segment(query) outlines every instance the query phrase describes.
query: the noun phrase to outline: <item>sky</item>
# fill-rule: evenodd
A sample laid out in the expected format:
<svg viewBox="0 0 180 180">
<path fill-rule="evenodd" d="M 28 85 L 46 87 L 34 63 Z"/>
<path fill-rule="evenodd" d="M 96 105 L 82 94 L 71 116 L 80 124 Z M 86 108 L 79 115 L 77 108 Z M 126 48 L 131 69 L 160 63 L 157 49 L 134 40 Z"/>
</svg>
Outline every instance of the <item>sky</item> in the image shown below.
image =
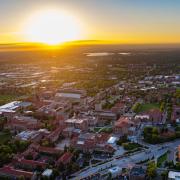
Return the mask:
<svg viewBox="0 0 180 180">
<path fill-rule="evenodd" d="M 180 43 L 180 0 L 0 0 L 0 43 L 11 43 L 28 41 L 24 35 L 24 27 L 29 18 L 39 11 L 55 9 L 59 11 L 64 11 L 76 18 L 77 26 L 81 27 L 82 36 L 77 37 L 77 40 L 96 40 L 111 41 L 121 43 Z"/>
</svg>

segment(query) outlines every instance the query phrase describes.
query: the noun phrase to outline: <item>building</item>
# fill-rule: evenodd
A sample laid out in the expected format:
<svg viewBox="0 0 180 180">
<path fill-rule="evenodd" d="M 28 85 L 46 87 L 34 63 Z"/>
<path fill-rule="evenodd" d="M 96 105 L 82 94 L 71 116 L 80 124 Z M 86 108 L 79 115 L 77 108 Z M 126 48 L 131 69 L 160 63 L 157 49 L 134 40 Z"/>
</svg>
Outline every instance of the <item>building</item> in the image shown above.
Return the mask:
<svg viewBox="0 0 180 180">
<path fill-rule="evenodd" d="M 50 178 L 52 176 L 53 172 L 53 170 L 51 169 L 46 169 L 42 174 L 43 178 L 44 177 Z"/>
<path fill-rule="evenodd" d="M 82 131 L 79 129 L 77 129 L 73 127 L 68 127 L 64 129 L 62 133 L 64 137 L 69 138 L 74 137 L 78 137 Z"/>
<path fill-rule="evenodd" d="M 174 123 L 175 122 L 179 123 L 180 121 L 180 107 L 179 106 L 175 106 L 174 105 L 171 119 Z"/>
<path fill-rule="evenodd" d="M 134 127 L 135 126 L 134 122 L 129 119 L 131 118 L 125 117 L 120 117 L 118 121 L 116 121 L 113 128 L 113 132 L 120 135 L 132 135 L 135 130 Z"/>
<path fill-rule="evenodd" d="M 4 105 L 0 106 L 0 115 L 2 114 L 6 117 L 11 118 L 13 114 L 15 114 L 19 109 L 23 109 L 29 106 L 31 106 L 31 103 L 29 102 L 14 101 L 9 103 L 8 103 Z"/>
<path fill-rule="evenodd" d="M 102 126 L 108 123 L 112 123 L 112 122 L 116 121 L 117 117 L 116 114 L 110 111 L 95 111 L 94 114 L 95 117 L 97 117 L 97 124 L 101 126 Z"/>
<path fill-rule="evenodd" d="M 5 166 L 1 168 L 0 169 L 0 176 L 5 177 L 7 177 L 11 179 L 19 178 L 19 177 L 23 176 L 25 179 L 30 180 L 32 179 L 34 174 L 33 173 L 33 172 L 26 171 L 18 169 L 14 169 L 14 168 L 9 166 Z"/>
<path fill-rule="evenodd" d="M 31 170 L 31 171 L 36 170 L 36 168 L 46 169 L 44 168 L 46 168 L 48 164 L 44 162 L 32 160 L 28 160 L 23 158 L 18 158 L 18 157 L 16 158 L 12 161 L 13 165 L 19 168 L 20 168 L 24 169 L 23 168 Z"/>
<path fill-rule="evenodd" d="M 60 89 L 56 94 L 55 96 L 56 100 L 62 100 L 62 99 L 66 100 L 70 100 L 72 102 L 78 102 L 76 103 L 86 104 L 86 91 L 82 90 L 73 89 L 63 88 L 65 89 Z"/>
<path fill-rule="evenodd" d="M 8 103 L 4 105 L 0 106 L 0 112 L 3 112 L 1 113 L 6 112 L 14 112 L 21 108 L 25 108 L 31 105 L 31 104 L 32 103 L 28 102 L 14 101 L 9 103 Z"/>
<path fill-rule="evenodd" d="M 116 115 L 121 115 L 125 113 L 127 109 L 127 107 L 125 103 L 121 102 L 117 103 L 111 108 L 111 110 L 112 112 L 118 114 Z"/>
<path fill-rule="evenodd" d="M 27 131 L 22 131 L 22 132 L 16 135 L 16 139 L 25 140 L 25 141 L 38 142 L 43 138 L 44 134 L 43 132 L 39 131 L 33 131 L 35 130 L 30 131 L 26 130 Z"/>
<path fill-rule="evenodd" d="M 139 166 L 137 166 L 133 167 L 130 171 L 129 178 L 131 180 L 145 180 L 146 176 L 146 170 Z"/>
<path fill-rule="evenodd" d="M 55 142 L 59 139 L 60 134 L 62 133 L 64 128 L 66 127 L 63 126 L 61 126 L 59 127 L 50 133 L 46 138 L 50 141 L 54 143 Z"/>
<path fill-rule="evenodd" d="M 96 144 L 96 135 L 93 133 L 81 133 L 79 136 L 72 139 L 71 143 L 75 148 L 83 151 L 84 152 L 93 152 L 95 148 Z"/>
<path fill-rule="evenodd" d="M 59 159 L 58 158 L 57 165 L 61 163 L 65 165 L 66 165 L 71 162 L 71 160 L 73 156 L 73 154 L 69 152 L 64 153 Z"/>
<path fill-rule="evenodd" d="M 112 136 L 108 139 L 107 143 L 109 144 L 113 144 L 117 141 L 117 137 Z"/>
<path fill-rule="evenodd" d="M 180 163 L 180 144 L 178 147 L 178 160 Z"/>
<path fill-rule="evenodd" d="M 68 111 L 69 113 L 72 107 L 72 103 L 68 100 L 60 100 L 58 101 L 51 101 L 49 104 L 45 105 L 38 109 L 38 112 L 41 113 L 57 117 L 61 115 L 61 116 L 65 116 L 66 113 L 67 115 Z"/>
<path fill-rule="evenodd" d="M 28 116 L 15 116 L 9 119 L 8 120 L 6 126 L 6 128 L 10 129 L 10 130 L 18 132 L 28 130 L 34 130 L 39 129 L 41 128 L 41 124 L 42 123 L 38 122 L 38 120 L 32 117 Z"/>
<path fill-rule="evenodd" d="M 180 178 L 180 172 L 174 171 L 169 171 L 168 176 L 168 180 L 179 180 Z"/>
<path fill-rule="evenodd" d="M 120 174 L 121 176 L 122 170 L 123 169 L 118 166 L 114 166 L 116 167 L 113 167 L 109 169 L 108 170 L 108 171 L 111 175 L 112 178 L 117 178 Z"/>
<path fill-rule="evenodd" d="M 154 123 L 162 123 L 163 113 L 158 109 L 152 109 L 148 111 L 147 114 L 148 116 L 149 114 L 149 119 Z"/>
<path fill-rule="evenodd" d="M 86 130 L 88 129 L 88 120 L 83 118 L 70 118 L 72 119 L 68 119 L 64 121 L 64 122 L 67 127 L 73 127 L 77 129 Z"/>
<path fill-rule="evenodd" d="M 52 147 L 48 147 L 40 146 L 39 144 L 33 143 L 32 143 L 25 152 L 22 153 L 23 157 L 25 157 L 29 155 L 31 155 L 34 160 L 38 157 L 39 153 L 42 154 L 44 154 L 49 156 L 53 156 L 56 155 L 54 156 L 61 154 L 61 151 L 58 149 Z"/>
<path fill-rule="evenodd" d="M 83 151 L 84 152 L 88 152 L 92 153 L 94 151 L 98 151 L 103 153 L 107 153 L 111 154 L 114 153 L 115 150 L 112 145 L 108 143 L 108 138 L 109 140 L 110 135 L 106 133 L 97 134 L 93 133 L 82 133 L 77 137 L 73 138 L 71 142 L 72 146 L 79 150 Z"/>
</svg>

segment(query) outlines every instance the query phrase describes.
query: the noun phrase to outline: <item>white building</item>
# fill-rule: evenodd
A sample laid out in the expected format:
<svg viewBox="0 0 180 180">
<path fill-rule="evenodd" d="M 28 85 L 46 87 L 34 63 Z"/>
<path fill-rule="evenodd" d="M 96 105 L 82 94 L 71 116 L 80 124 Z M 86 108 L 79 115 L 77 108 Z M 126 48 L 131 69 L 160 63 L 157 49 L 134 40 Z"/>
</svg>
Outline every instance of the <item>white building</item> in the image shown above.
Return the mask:
<svg viewBox="0 0 180 180">
<path fill-rule="evenodd" d="M 170 171 L 169 171 L 168 175 L 168 179 L 171 180 L 180 180 L 180 172 Z"/>
<path fill-rule="evenodd" d="M 120 166 L 116 166 L 114 167 L 113 167 L 109 169 L 108 170 L 109 174 L 110 172 L 113 179 L 114 178 L 120 175 L 122 171 L 122 168 L 118 167 Z"/>
</svg>

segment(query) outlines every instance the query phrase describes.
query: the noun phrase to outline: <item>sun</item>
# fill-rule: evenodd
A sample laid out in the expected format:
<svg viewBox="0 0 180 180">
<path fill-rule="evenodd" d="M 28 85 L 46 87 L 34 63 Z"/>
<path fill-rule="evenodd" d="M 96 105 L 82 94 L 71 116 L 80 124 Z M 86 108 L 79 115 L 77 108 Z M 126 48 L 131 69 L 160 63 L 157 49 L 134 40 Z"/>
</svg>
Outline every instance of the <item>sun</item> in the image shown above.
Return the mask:
<svg viewBox="0 0 180 180">
<path fill-rule="evenodd" d="M 76 18 L 64 12 L 57 11 L 53 10 L 48 10 L 50 11 L 44 11 L 36 13 L 27 20 L 26 25 L 24 30 L 25 36 L 25 37 L 28 41 L 45 43 L 50 45 L 54 45 L 62 43 L 68 41 L 79 40 L 81 35 L 80 30 L 80 23 L 78 23 Z"/>
</svg>

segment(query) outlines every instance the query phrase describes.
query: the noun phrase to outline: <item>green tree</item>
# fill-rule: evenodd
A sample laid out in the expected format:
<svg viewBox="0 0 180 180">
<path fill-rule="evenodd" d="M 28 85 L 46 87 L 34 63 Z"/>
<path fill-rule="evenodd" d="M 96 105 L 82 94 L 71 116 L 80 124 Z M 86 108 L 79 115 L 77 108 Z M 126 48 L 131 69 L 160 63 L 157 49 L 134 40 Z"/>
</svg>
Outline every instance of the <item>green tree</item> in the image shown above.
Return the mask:
<svg viewBox="0 0 180 180">
<path fill-rule="evenodd" d="M 165 171 L 161 173 L 162 180 L 167 180 L 168 178 L 168 171 Z"/>
<path fill-rule="evenodd" d="M 147 172 L 147 176 L 151 179 L 155 178 L 156 176 L 156 166 L 155 162 L 150 162 L 148 163 Z"/>
</svg>

